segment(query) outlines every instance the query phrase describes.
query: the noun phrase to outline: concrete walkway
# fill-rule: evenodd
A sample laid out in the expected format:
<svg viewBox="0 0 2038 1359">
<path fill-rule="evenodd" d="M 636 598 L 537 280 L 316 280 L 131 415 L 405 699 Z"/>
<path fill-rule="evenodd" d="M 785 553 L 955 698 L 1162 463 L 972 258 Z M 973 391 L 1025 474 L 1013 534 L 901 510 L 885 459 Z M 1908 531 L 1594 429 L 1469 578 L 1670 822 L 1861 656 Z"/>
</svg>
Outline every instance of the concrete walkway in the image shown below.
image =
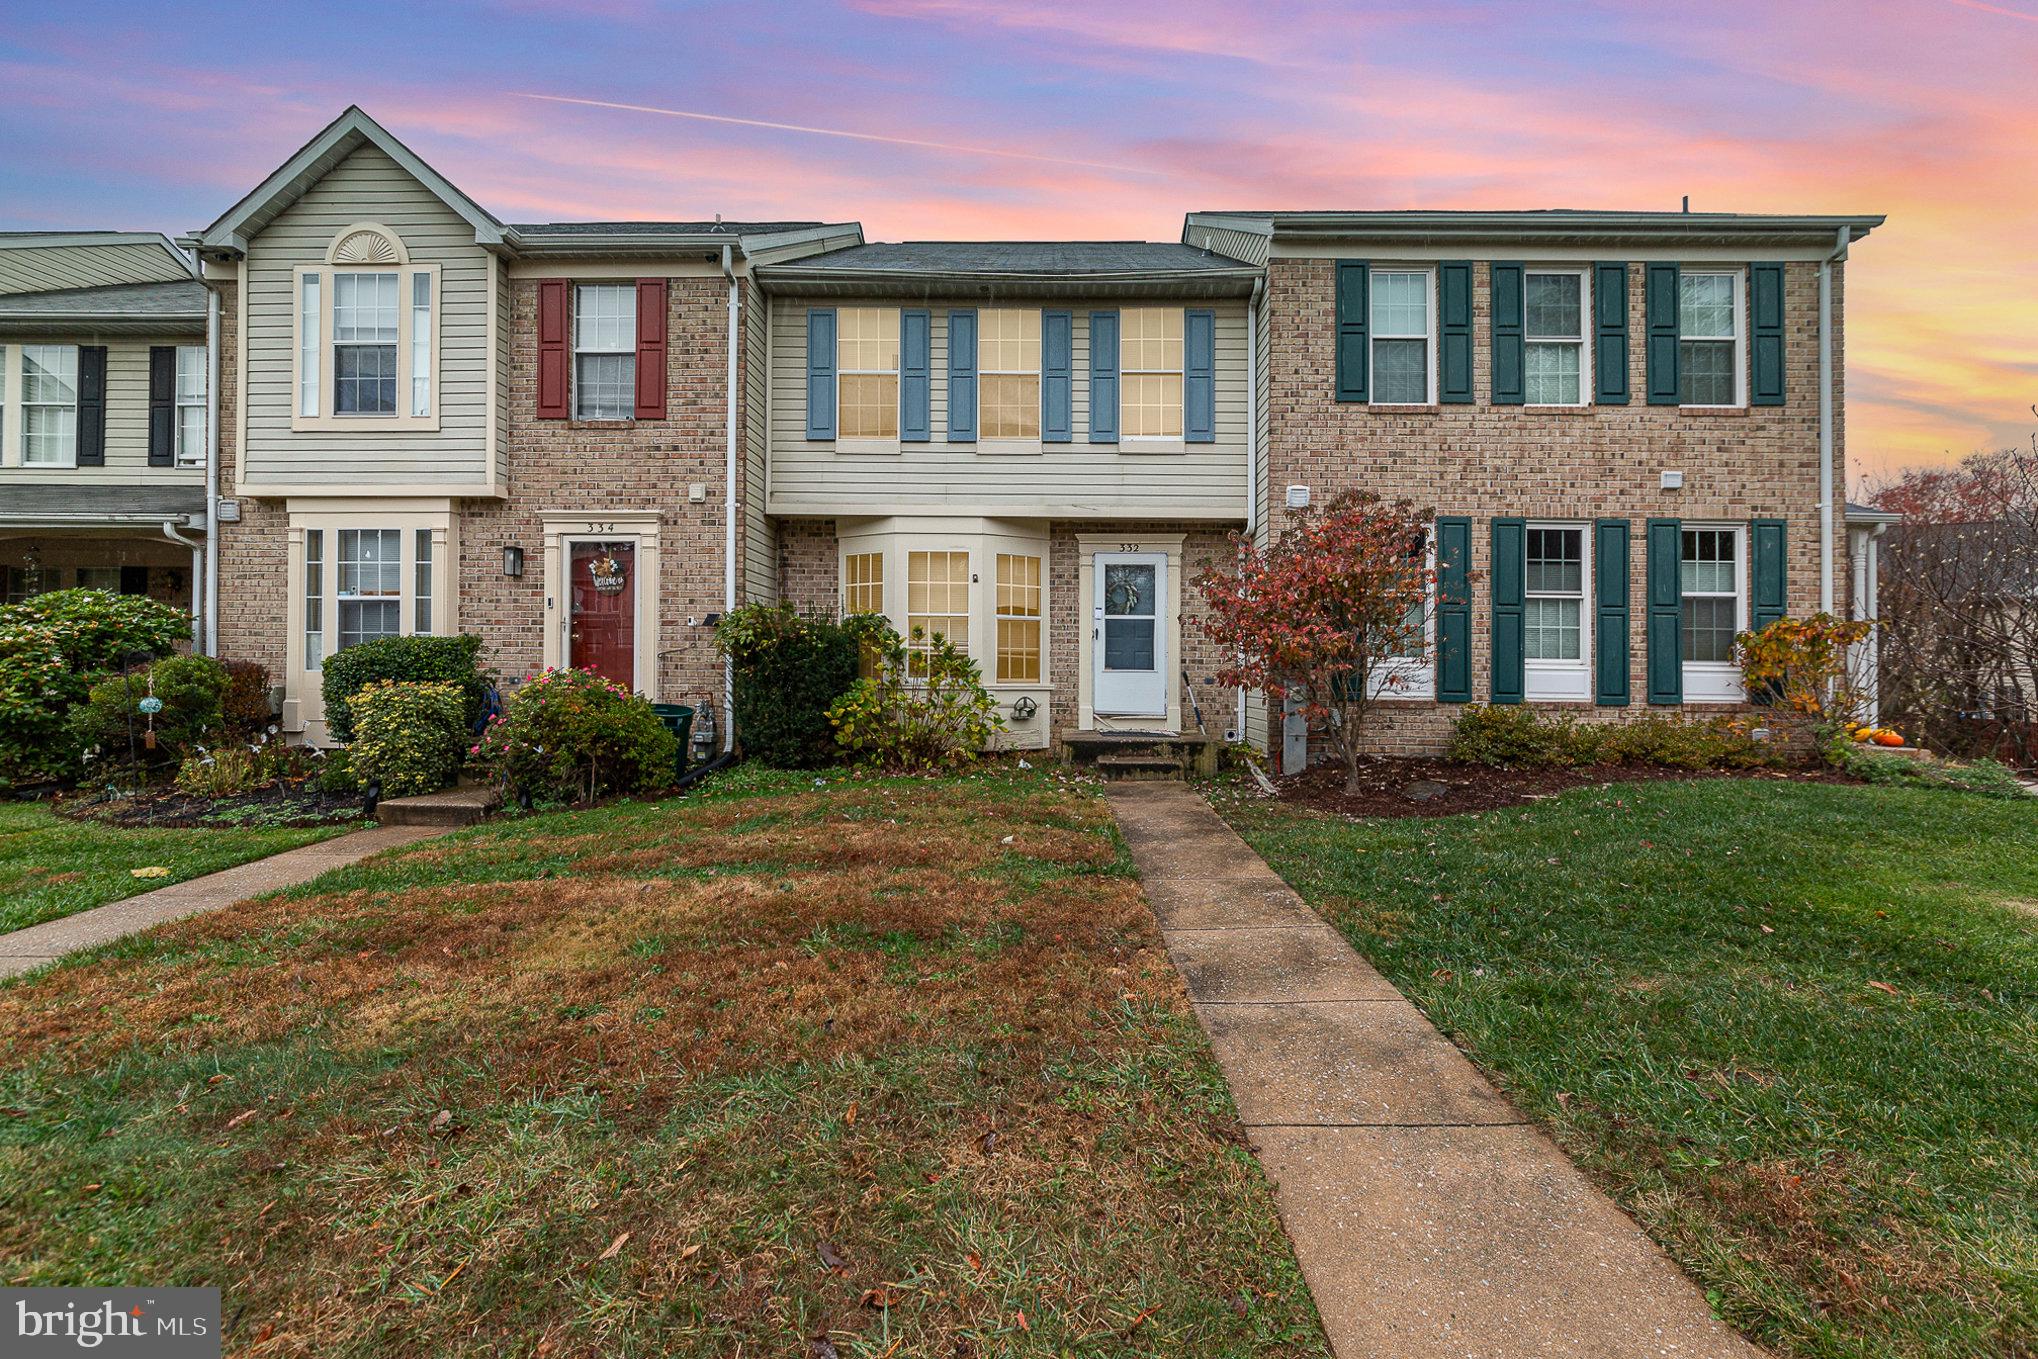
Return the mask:
<svg viewBox="0 0 2038 1359">
<path fill-rule="evenodd" d="M 1178 783 L 1115 784 L 1108 795 L 1170 952 L 1209 1036 L 1257 1155 L 1275 1184 L 1277 1204 L 1339 1359 L 1632 1359 L 1759 1359 L 1761 1353 L 1713 1318 L 1701 1293 L 1613 1202 L 1595 1189 L 1404 997 L 1310 909 L 1194 792 Z"/>
<path fill-rule="evenodd" d="M 15 976 L 74 951 L 97 946 L 153 926 L 224 907 L 253 896 L 297 885 L 332 869 L 349 865 L 380 851 L 443 832 L 442 826 L 387 826 L 363 830 L 282 853 L 0 936 L 0 979 Z"/>
</svg>

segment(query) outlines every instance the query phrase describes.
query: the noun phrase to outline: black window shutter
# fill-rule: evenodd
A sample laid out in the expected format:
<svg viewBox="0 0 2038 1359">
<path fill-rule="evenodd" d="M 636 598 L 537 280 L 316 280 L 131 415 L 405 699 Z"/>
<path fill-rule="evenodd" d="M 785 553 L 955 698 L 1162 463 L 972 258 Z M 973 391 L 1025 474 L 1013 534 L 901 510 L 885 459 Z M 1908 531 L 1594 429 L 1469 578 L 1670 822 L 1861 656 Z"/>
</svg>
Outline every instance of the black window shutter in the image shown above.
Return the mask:
<svg viewBox="0 0 2038 1359">
<path fill-rule="evenodd" d="M 1494 262 L 1490 264 L 1491 314 L 1492 402 L 1496 405 L 1519 405 L 1525 402 L 1524 349 L 1525 282 L 1523 265 L 1516 262 Z"/>
<path fill-rule="evenodd" d="M 105 346 L 81 346 L 78 352 L 76 405 L 76 464 L 81 467 L 105 465 L 106 380 L 107 350 Z"/>
<path fill-rule="evenodd" d="M 1626 519 L 1599 519 L 1594 527 L 1595 657 L 1595 700 L 1601 706 L 1626 706 L 1630 701 L 1630 525 Z"/>
<path fill-rule="evenodd" d="M 151 346 L 149 354 L 148 466 L 167 467 L 174 465 L 176 368 L 177 352 L 175 346 Z"/>
<path fill-rule="evenodd" d="M 1437 519 L 1438 542 L 1435 680 L 1436 697 L 1441 702 L 1469 703 L 1471 699 L 1470 601 L 1471 519 L 1458 516 L 1444 516 Z"/>
<path fill-rule="evenodd" d="M 1646 603 L 1646 627 L 1648 702 L 1652 704 L 1677 704 L 1682 702 L 1681 673 L 1681 520 L 1673 518 L 1652 518 L 1647 522 Z"/>
<path fill-rule="evenodd" d="M 1647 403 L 1653 405 L 1680 405 L 1679 351 L 1681 270 L 1677 264 L 1652 263 L 1647 266 L 1645 286 L 1646 328 Z"/>
<path fill-rule="evenodd" d="M 1439 399 L 1442 404 L 1469 404 L 1474 401 L 1472 299 L 1472 263 L 1468 261 L 1444 261 L 1439 266 L 1440 367 Z"/>
<path fill-rule="evenodd" d="M 1335 262 L 1335 399 L 1342 403 L 1366 403 L 1369 399 L 1368 308 L 1368 265 L 1366 261 L 1340 260 Z"/>
<path fill-rule="evenodd" d="M 1751 264 L 1749 277 L 1751 295 L 1750 400 L 1754 406 L 1779 406 L 1785 404 L 1784 327 L 1784 264 L 1771 262 Z"/>
<path fill-rule="evenodd" d="M 1593 290 L 1595 315 L 1594 340 L 1595 399 L 1598 404 L 1624 405 L 1630 402 L 1629 354 L 1628 265 L 1623 262 L 1601 262 L 1595 264 Z"/>
</svg>

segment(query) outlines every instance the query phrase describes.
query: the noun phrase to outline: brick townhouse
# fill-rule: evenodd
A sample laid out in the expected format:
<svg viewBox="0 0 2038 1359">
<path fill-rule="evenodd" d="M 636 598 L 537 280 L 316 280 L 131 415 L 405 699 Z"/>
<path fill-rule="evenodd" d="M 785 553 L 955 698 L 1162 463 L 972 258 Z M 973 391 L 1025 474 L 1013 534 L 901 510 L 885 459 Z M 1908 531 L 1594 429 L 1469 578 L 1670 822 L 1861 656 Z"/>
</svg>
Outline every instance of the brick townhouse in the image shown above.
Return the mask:
<svg viewBox="0 0 2038 1359">
<path fill-rule="evenodd" d="M 1564 704 L 1595 720 L 1660 709 L 1716 711 L 1743 698 L 1721 650 L 1735 629 L 1783 612 L 1872 610 L 1872 520 L 1843 512 L 1842 280 L 1846 250 L 1880 219 L 1615 213 L 1194 213 L 1177 242 L 866 243 L 856 223 L 707 221 L 504 224 L 358 110 L 349 110 L 190 244 L 217 299 L 219 650 L 265 661 L 284 688 L 287 728 L 322 741 L 321 659 L 366 637 L 419 632 L 479 634 L 487 662 L 511 680 L 543 665 L 589 665 L 658 700 L 711 701 L 723 693 L 709 625 L 731 603 L 785 598 L 811 610 L 874 611 L 963 643 L 979 660 L 1017 746 L 1036 748 L 1153 731 L 1298 744 L 1258 698 L 1221 689 L 1190 580 L 1237 533 L 1276 534 L 1293 507 L 1357 486 L 1433 506 L 1440 586 L 1433 657 L 1406 665 L 1380 731 L 1385 746 L 1433 748 L 1465 701 Z"/>
</svg>

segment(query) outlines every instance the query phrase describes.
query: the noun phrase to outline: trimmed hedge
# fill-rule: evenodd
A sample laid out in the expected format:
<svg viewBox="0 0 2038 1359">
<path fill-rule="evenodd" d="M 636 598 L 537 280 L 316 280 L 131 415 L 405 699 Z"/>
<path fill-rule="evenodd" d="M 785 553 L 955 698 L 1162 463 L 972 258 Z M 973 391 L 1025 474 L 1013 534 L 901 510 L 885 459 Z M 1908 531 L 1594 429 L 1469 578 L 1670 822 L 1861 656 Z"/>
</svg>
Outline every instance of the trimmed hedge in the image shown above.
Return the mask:
<svg viewBox="0 0 2038 1359">
<path fill-rule="evenodd" d="M 481 640 L 475 636 L 407 636 L 379 639 L 344 649 L 324 658 L 322 689 L 328 733 L 335 741 L 351 742 L 355 730 L 350 704 L 352 697 L 370 684 L 385 680 L 403 683 L 443 683 L 455 685 L 462 694 L 464 724 L 470 729 L 481 713 L 489 685 L 477 662 Z"/>
<path fill-rule="evenodd" d="M 859 616 L 840 623 L 823 617 L 799 615 L 789 604 L 746 605 L 730 612 L 716 628 L 716 646 L 731 660 L 734 676 L 733 708 L 737 735 L 745 757 L 779 768 L 805 768 L 836 763 L 840 757 L 830 710 L 857 682 L 865 637 L 884 620 Z"/>
<path fill-rule="evenodd" d="M 1655 714 L 1612 721 L 1581 723 L 1568 713 L 1550 716 L 1531 705 L 1468 706 L 1456 723 L 1445 754 L 1449 761 L 1512 769 L 1561 768 L 1618 764 L 1692 769 L 1743 768 L 1782 763 L 1786 755 L 1775 743 L 1756 742 L 1745 719 L 1727 715 L 1699 719 Z"/>
</svg>

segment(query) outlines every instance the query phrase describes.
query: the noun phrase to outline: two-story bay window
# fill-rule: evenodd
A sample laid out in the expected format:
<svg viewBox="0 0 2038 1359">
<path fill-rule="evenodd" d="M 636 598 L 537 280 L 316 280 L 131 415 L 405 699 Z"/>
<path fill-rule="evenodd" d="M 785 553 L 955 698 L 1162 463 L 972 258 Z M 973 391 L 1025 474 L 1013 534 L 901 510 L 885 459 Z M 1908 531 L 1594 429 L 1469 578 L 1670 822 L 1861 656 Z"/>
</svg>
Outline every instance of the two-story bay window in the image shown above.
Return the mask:
<svg viewBox="0 0 2038 1359">
<path fill-rule="evenodd" d="M 1735 660 L 1734 637 L 1746 627 L 1745 596 L 1742 577 L 1743 533 L 1738 526 L 1686 527 L 1681 532 L 1680 589 L 1683 690 L 1686 700 L 1736 700 L 1744 694 Z"/>
<path fill-rule="evenodd" d="M 1433 373 L 1434 336 L 1431 328 L 1433 276 L 1428 270 L 1374 270 L 1370 277 L 1371 404 L 1425 404 L 1434 400 Z"/>
<path fill-rule="evenodd" d="M 840 439 L 897 439 L 899 431 L 900 318 L 898 309 L 886 307 L 844 307 L 837 312 L 838 422 Z"/>
<path fill-rule="evenodd" d="M 1035 309 L 986 309 L 979 313 L 980 439 L 1038 440 L 1040 433 L 1041 377 L 1041 313 Z"/>
<path fill-rule="evenodd" d="M 885 611 L 884 584 L 884 553 L 880 551 L 849 553 L 843 557 L 842 576 L 843 593 L 842 612 L 845 617 L 871 614 L 882 615 Z"/>
<path fill-rule="evenodd" d="M 1532 405 L 1579 405 L 1586 399 L 1587 350 L 1585 325 L 1588 312 L 1583 271 L 1528 271 L 1525 276 L 1525 314 L 1524 361 L 1525 401 Z"/>
<path fill-rule="evenodd" d="M 343 416 L 383 416 L 396 414 L 398 381 L 399 276 L 393 272 L 340 272 L 333 275 L 333 303 L 334 413 Z"/>
<path fill-rule="evenodd" d="M 206 404 L 207 396 L 207 375 L 206 352 L 204 346 L 179 346 L 176 351 L 175 382 L 175 461 L 179 467 L 198 467 L 204 464 L 207 454 Z"/>
<path fill-rule="evenodd" d="M 575 295 L 574 322 L 574 417 L 585 420 L 628 420 L 635 414 L 636 350 L 636 287 L 630 284 L 578 285 Z"/>
<path fill-rule="evenodd" d="M 1123 439 L 1178 439 L 1183 436 L 1184 404 L 1184 310 L 1180 308 L 1140 307 L 1120 310 Z"/>
<path fill-rule="evenodd" d="M 401 634 L 402 569 L 400 529 L 343 529 L 338 531 L 337 596 L 338 649 Z"/>
<path fill-rule="evenodd" d="M 21 435 L 22 463 L 29 466 L 75 466 L 77 454 L 77 388 L 79 352 L 77 346 L 34 344 L 22 346 Z"/>
<path fill-rule="evenodd" d="M 1704 407 L 1733 407 L 1743 403 L 1742 375 L 1745 371 L 1742 287 L 1744 278 L 1738 271 L 1709 272 L 1686 270 L 1680 274 L 1678 371 L 1681 405 Z"/>
<path fill-rule="evenodd" d="M 438 428 L 440 379 L 440 268 L 435 264 L 413 263 L 401 241 L 384 227 L 361 225 L 345 229 L 332 241 L 323 264 L 297 267 L 292 280 L 292 428 L 299 431 L 430 430 Z"/>
<path fill-rule="evenodd" d="M 1042 558 L 1033 555 L 998 553 L 996 563 L 996 684 L 1037 683 L 1041 680 L 1042 632 L 1043 623 Z"/>
</svg>

